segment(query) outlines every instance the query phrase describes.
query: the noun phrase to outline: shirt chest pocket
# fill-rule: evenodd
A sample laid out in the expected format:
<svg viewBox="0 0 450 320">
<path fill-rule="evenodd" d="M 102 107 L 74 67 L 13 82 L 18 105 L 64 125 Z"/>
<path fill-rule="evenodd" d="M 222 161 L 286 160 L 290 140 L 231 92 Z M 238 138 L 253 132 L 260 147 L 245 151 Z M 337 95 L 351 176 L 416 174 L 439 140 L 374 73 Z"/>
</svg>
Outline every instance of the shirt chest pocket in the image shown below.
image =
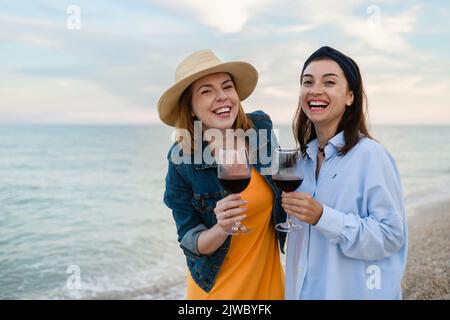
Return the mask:
<svg viewBox="0 0 450 320">
<path fill-rule="evenodd" d="M 217 222 L 214 212 L 214 208 L 216 207 L 217 202 L 227 196 L 226 192 L 215 192 L 213 193 L 195 194 L 191 201 L 192 204 L 195 209 L 202 214 L 202 218 L 206 226 L 210 228 Z"/>
<path fill-rule="evenodd" d="M 361 203 L 363 199 L 362 191 L 364 187 L 360 179 L 353 178 L 351 174 L 339 175 L 337 173 L 333 173 L 329 178 L 328 183 L 321 185 L 325 187 L 318 186 L 321 188 L 317 193 L 318 199 L 322 204 L 343 212 L 354 212 L 361 213 Z"/>
</svg>

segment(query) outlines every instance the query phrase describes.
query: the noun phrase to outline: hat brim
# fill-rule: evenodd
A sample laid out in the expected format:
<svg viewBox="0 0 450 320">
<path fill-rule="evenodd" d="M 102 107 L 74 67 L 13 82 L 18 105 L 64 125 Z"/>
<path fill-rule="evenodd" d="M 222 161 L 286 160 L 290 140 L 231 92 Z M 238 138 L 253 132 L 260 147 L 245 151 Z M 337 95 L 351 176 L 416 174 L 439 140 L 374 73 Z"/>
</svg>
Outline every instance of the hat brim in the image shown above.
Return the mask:
<svg viewBox="0 0 450 320">
<path fill-rule="evenodd" d="M 158 102 L 157 107 L 160 119 L 166 124 L 170 126 L 176 126 L 177 121 L 180 110 L 179 101 L 182 94 L 193 82 L 205 76 L 210 74 L 223 72 L 228 73 L 233 77 L 234 82 L 237 93 L 241 101 L 245 100 L 255 89 L 258 79 L 258 74 L 255 68 L 249 63 L 236 61 L 238 62 L 229 62 L 220 64 L 193 74 L 183 79 L 172 86 L 163 93 Z"/>
</svg>

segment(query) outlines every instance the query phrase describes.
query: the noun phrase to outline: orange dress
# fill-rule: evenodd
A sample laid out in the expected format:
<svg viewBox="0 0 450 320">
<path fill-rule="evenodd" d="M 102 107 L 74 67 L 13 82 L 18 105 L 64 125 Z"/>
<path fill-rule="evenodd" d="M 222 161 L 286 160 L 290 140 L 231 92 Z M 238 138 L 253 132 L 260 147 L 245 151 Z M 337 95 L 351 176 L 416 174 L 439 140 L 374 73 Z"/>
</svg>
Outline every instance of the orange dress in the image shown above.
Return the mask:
<svg viewBox="0 0 450 320">
<path fill-rule="evenodd" d="M 253 229 L 252 232 L 242 235 L 232 236 L 231 244 L 217 277 L 214 285 L 210 292 L 206 292 L 196 284 L 188 271 L 187 292 L 187 299 L 199 300 L 210 299 L 271 300 L 284 299 L 284 272 L 281 264 L 278 244 L 272 219 L 272 211 L 274 196 L 270 187 L 259 173 L 253 168 L 249 185 L 241 194 L 242 198 L 248 201 L 246 213 L 247 217 L 242 224 Z"/>
</svg>

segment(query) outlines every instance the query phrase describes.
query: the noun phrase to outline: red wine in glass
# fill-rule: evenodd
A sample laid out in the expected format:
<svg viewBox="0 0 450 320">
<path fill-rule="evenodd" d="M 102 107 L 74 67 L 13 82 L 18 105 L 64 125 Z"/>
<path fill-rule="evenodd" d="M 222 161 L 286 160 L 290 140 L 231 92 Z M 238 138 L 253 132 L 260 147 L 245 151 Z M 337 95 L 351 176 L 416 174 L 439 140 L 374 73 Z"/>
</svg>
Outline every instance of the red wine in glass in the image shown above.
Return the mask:
<svg viewBox="0 0 450 320">
<path fill-rule="evenodd" d="M 246 189 L 250 181 L 250 177 L 246 176 L 229 176 L 231 177 L 219 178 L 218 180 L 222 187 L 227 191 L 231 193 L 240 193 Z"/>
<path fill-rule="evenodd" d="M 229 149 L 219 149 L 219 159 L 217 173 L 219 182 L 225 190 L 231 193 L 240 193 L 246 189 L 249 184 L 251 177 L 251 167 L 249 163 L 247 152 L 246 148 L 241 148 L 235 149 L 231 148 Z M 233 235 L 245 234 L 254 230 L 241 224 L 240 222 L 236 222 L 234 225 L 227 233 Z"/>
<path fill-rule="evenodd" d="M 272 166 L 273 170 L 272 175 L 272 179 L 279 188 L 284 192 L 293 192 L 299 187 L 303 181 L 302 159 L 299 149 L 286 149 L 278 148 L 274 150 L 272 158 Z M 293 223 L 289 215 L 288 214 L 286 222 L 275 225 L 276 230 L 283 232 L 290 232 L 298 230 L 302 226 Z"/>
<path fill-rule="evenodd" d="M 275 183 L 282 191 L 287 192 L 291 192 L 296 190 L 300 186 L 303 181 L 304 180 L 300 178 L 295 176 L 278 176 L 274 175 L 272 178 Z"/>
</svg>

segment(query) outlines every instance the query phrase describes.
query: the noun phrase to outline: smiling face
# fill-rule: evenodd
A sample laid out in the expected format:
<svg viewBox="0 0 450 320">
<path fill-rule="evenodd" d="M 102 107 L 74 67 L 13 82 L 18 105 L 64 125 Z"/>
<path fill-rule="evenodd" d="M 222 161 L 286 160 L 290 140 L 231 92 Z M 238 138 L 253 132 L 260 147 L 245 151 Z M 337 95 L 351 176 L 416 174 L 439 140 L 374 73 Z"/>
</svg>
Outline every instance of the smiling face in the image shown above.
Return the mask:
<svg viewBox="0 0 450 320">
<path fill-rule="evenodd" d="M 313 124 L 317 127 L 328 128 L 336 130 L 343 115 L 347 107 L 353 103 L 353 92 L 349 90 L 348 83 L 342 70 L 338 64 L 332 60 L 318 60 L 311 62 L 305 69 L 301 81 L 301 90 L 300 97 L 302 109 Z"/>
<path fill-rule="evenodd" d="M 239 104 L 240 100 L 230 75 L 226 73 L 215 73 L 199 79 L 192 84 L 192 110 L 196 117 L 202 121 L 204 130 L 212 128 L 223 130 L 231 128 L 236 119 L 239 109 Z"/>
</svg>

